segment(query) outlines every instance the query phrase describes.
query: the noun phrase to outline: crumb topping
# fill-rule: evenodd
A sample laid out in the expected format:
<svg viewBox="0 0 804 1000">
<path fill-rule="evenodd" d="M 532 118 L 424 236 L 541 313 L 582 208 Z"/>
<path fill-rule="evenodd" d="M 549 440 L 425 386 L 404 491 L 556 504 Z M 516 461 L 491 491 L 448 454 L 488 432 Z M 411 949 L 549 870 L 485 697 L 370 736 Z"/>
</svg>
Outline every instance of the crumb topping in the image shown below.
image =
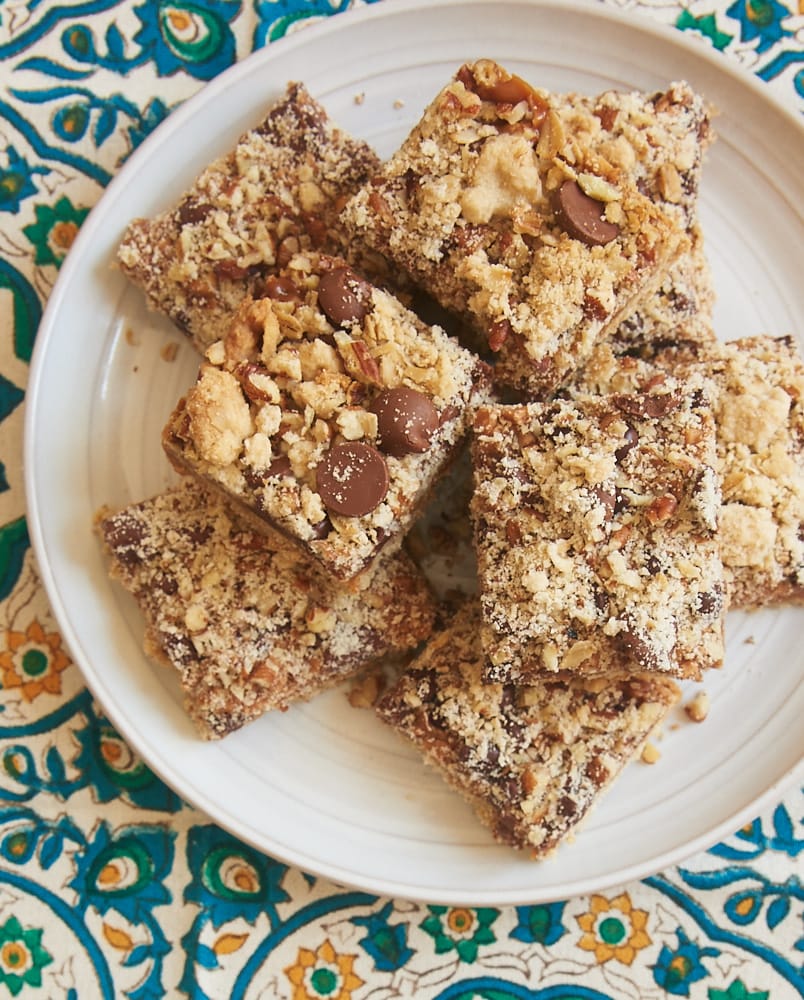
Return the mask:
<svg viewBox="0 0 804 1000">
<path fill-rule="evenodd" d="M 479 641 L 480 611 L 476 602 L 469 602 L 409 666 L 394 687 L 382 695 L 376 707 L 382 718 L 411 739 L 446 779 L 467 797 L 498 839 L 543 858 L 578 825 L 624 765 L 638 754 L 649 735 L 679 697 L 680 691 L 671 680 L 653 675 L 611 675 L 605 678 L 543 677 L 521 686 L 483 681 L 483 651 Z"/>
<path fill-rule="evenodd" d="M 277 535 L 252 531 L 215 498 L 188 482 L 155 498 L 100 517 L 97 527 L 111 560 L 112 574 L 136 597 L 148 624 L 147 649 L 178 670 L 189 713 L 206 738 L 220 737 L 270 709 L 285 707 L 289 701 L 308 697 L 351 674 L 388 651 L 412 649 L 433 630 L 435 607 L 424 579 L 403 552 L 384 561 L 374 575 L 370 589 L 350 590 L 324 578 L 298 550 Z"/>
<path fill-rule="evenodd" d="M 804 599 L 804 458 L 801 447 L 804 442 L 804 365 L 791 338 L 761 336 L 720 343 L 703 357 L 700 365 L 717 386 L 715 400 L 718 452 L 718 469 L 722 483 L 723 505 L 721 519 L 723 557 L 730 579 L 731 602 L 735 606 L 754 606 L 776 601 Z"/>
<path fill-rule="evenodd" d="M 538 671 L 573 671 L 589 674 L 605 673 L 614 667 L 662 671 L 680 677 L 694 677 L 723 660 L 724 582 L 717 537 L 720 498 L 709 387 L 702 378 L 683 383 L 668 377 L 655 381 L 649 391 L 504 407 L 481 407 L 476 418 L 474 443 L 475 487 L 472 505 L 490 679 L 523 679 Z"/>
<path fill-rule="evenodd" d="M 210 347 L 196 383 L 171 417 L 164 435 L 165 449 L 180 471 L 190 471 L 221 488 L 255 514 L 306 545 L 337 577 L 347 579 L 365 568 L 381 546 L 406 532 L 434 481 L 465 434 L 476 388 L 485 380 L 484 365 L 438 327 L 428 327 L 387 292 L 358 277 L 341 259 L 310 253 L 296 254 L 280 273 L 282 296 L 247 300 L 237 312 L 223 340 Z"/>
<path fill-rule="evenodd" d="M 399 150 L 347 204 L 341 217 L 347 229 L 408 270 L 444 307 L 470 315 L 498 357 L 494 376 L 499 382 L 540 396 L 560 385 L 586 357 L 596 339 L 610 332 L 663 277 L 672 262 L 687 245 L 688 214 L 677 207 L 694 199 L 708 118 L 700 100 L 683 84 L 675 84 L 665 95 L 602 95 L 597 102 L 539 91 L 488 59 L 463 66 L 435 98 Z M 675 168 L 677 185 L 667 179 Z M 647 186 L 654 200 L 639 190 Z"/>
</svg>

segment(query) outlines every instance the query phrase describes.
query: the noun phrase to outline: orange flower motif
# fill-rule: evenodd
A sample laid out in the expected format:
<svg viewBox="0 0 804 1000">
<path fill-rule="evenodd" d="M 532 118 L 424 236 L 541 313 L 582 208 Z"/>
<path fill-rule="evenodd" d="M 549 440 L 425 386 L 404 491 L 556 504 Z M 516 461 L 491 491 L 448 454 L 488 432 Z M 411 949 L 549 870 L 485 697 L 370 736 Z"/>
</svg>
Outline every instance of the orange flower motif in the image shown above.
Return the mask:
<svg viewBox="0 0 804 1000">
<path fill-rule="evenodd" d="M 352 991 L 363 985 L 363 981 L 352 970 L 356 956 L 336 953 L 328 938 L 315 952 L 300 947 L 294 965 L 287 967 L 284 971 L 293 986 L 292 1000 L 350 1000 Z"/>
<path fill-rule="evenodd" d="M 61 693 L 61 674 L 72 662 L 63 649 L 60 635 L 55 632 L 46 632 L 38 621 L 34 620 L 24 632 L 8 629 L 5 634 L 6 648 L 0 652 L 0 680 L 4 689 L 19 688 L 25 700 L 30 702 L 44 692 L 55 694 Z"/>
<path fill-rule="evenodd" d="M 589 911 L 576 918 L 584 933 L 578 942 L 579 948 L 594 952 L 597 963 L 602 964 L 613 958 L 626 965 L 631 965 L 638 951 L 651 944 L 651 939 L 645 929 L 648 917 L 648 912 L 634 908 L 628 893 L 624 893 L 610 900 L 600 895 L 591 896 Z"/>
</svg>

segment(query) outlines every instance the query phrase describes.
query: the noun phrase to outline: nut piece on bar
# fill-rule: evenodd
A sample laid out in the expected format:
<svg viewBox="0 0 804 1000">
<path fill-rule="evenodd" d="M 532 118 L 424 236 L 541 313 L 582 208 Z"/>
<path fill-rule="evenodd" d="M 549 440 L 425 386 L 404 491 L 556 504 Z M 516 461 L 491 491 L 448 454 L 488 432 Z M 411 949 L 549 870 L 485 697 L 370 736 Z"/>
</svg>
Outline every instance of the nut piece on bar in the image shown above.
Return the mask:
<svg viewBox="0 0 804 1000">
<path fill-rule="evenodd" d="M 171 491 L 113 513 L 102 512 L 96 525 L 111 563 L 110 573 L 135 597 L 146 621 L 145 650 L 151 657 L 178 670 L 187 711 L 203 738 L 220 738 L 266 712 L 312 696 L 351 675 L 365 665 L 391 651 L 411 650 L 432 632 L 435 604 L 423 578 L 404 552 L 385 561 L 373 577 L 371 589 L 355 592 L 324 580 L 296 548 L 276 534 L 255 533 L 215 498 L 187 481 Z"/>
<path fill-rule="evenodd" d="M 283 98 L 270 109 L 260 124 L 242 136 L 233 150 L 206 167 L 177 205 L 152 219 L 137 219 L 129 225 L 118 251 L 119 268 L 145 293 L 150 307 L 165 314 L 189 335 L 201 353 L 219 337 L 228 320 L 246 295 L 261 295 L 272 276 L 294 252 L 310 247 L 342 252 L 343 242 L 335 223 L 342 204 L 377 168 L 379 161 L 368 145 L 334 126 L 323 109 L 299 83 L 290 83 Z"/>
<path fill-rule="evenodd" d="M 660 373 L 646 391 L 504 407 L 481 407 L 476 415 L 473 451 L 475 489 L 472 506 L 483 620 L 482 639 L 488 660 L 486 675 L 488 680 L 523 681 L 541 673 L 560 672 L 594 675 L 626 670 L 658 672 L 697 680 L 705 669 L 721 665 L 723 657 L 724 577 L 717 534 L 720 496 L 709 385 L 699 375 L 682 382 Z"/>
<path fill-rule="evenodd" d="M 688 245 L 686 216 L 640 193 L 632 157 L 627 166 L 596 149 L 602 122 L 590 107 L 537 89 L 488 59 L 463 66 L 431 103 L 407 139 L 380 171 L 348 202 L 341 216 L 345 227 L 359 239 L 398 264 L 446 308 L 471 318 L 496 353 L 495 380 L 539 398 L 557 388 L 587 357 L 597 339 L 609 334 L 662 281 L 673 261 Z"/>
<path fill-rule="evenodd" d="M 194 475 L 220 490 L 258 525 L 271 525 L 301 545 L 334 576 L 345 581 L 366 570 L 382 548 L 394 549 L 419 515 L 433 485 L 452 460 L 470 424 L 472 404 L 488 380 L 486 366 L 437 327 L 427 327 L 389 293 L 368 283 L 339 259 L 310 253 L 296 255 L 277 277 L 283 294 L 244 302 L 224 338 L 209 349 L 197 381 L 173 413 L 162 436 L 165 450 L 178 472 Z"/>
<path fill-rule="evenodd" d="M 483 682 L 484 654 L 478 639 L 480 616 L 478 605 L 470 601 L 407 668 L 393 688 L 384 693 L 376 707 L 380 717 L 413 742 L 425 758 L 472 805 L 480 821 L 490 828 L 497 841 L 528 851 L 535 860 L 544 857 L 569 838 L 625 765 L 638 756 L 648 737 L 680 697 L 679 687 L 670 679 L 652 674 L 614 675 L 600 679 L 568 676 L 536 678 L 528 686 Z"/>
<path fill-rule="evenodd" d="M 574 111 L 573 126 L 584 134 L 581 142 L 595 149 L 597 154 L 618 170 L 631 174 L 642 191 L 676 215 L 685 228 L 690 229 L 697 225 L 697 203 L 704 158 L 715 137 L 711 122 L 711 110 L 704 99 L 684 81 L 675 81 L 664 90 L 652 93 L 609 90 L 593 97 L 577 94 L 565 94 L 563 103 Z M 582 109 L 594 117 L 581 117 Z"/>
</svg>

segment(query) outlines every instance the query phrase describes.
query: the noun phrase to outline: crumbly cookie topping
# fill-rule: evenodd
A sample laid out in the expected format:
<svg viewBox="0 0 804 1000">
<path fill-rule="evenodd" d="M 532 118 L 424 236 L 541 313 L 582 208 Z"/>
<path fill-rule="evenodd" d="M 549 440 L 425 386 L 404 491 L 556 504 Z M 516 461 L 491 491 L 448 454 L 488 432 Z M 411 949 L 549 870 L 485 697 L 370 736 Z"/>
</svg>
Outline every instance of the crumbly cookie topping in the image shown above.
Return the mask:
<svg viewBox="0 0 804 1000">
<path fill-rule="evenodd" d="M 367 283 L 339 259 L 313 253 L 296 254 L 280 273 L 282 295 L 245 301 L 221 342 L 212 345 L 196 382 L 170 420 L 163 439 L 168 453 L 180 471 L 190 471 L 218 486 L 257 515 L 306 545 L 336 576 L 346 580 L 365 568 L 384 543 L 401 539 L 467 429 L 470 406 L 477 386 L 485 379 L 484 366 L 437 327 L 427 327 L 388 293 Z"/>
<path fill-rule="evenodd" d="M 273 105 L 259 125 L 241 137 L 234 149 L 205 168 L 179 204 L 151 219 L 137 219 L 130 224 L 117 254 L 120 267 L 145 293 L 151 306 L 167 315 L 190 336 L 201 352 L 221 337 L 221 330 L 246 296 L 260 294 L 267 279 L 295 253 L 303 249 L 329 247 L 332 252 L 342 252 L 345 243 L 335 220 L 344 200 L 377 169 L 379 161 L 370 147 L 331 124 L 325 111 L 300 83 L 291 83 L 282 99 Z"/>
<path fill-rule="evenodd" d="M 481 407 L 476 418 L 474 443 L 475 489 L 472 504 L 490 679 L 526 679 L 535 672 L 573 671 L 592 675 L 625 668 L 660 671 L 681 677 L 694 677 L 723 660 L 724 583 L 717 537 L 720 498 L 709 388 L 701 377 L 683 383 L 660 374 L 646 391 L 506 407 Z"/>
<path fill-rule="evenodd" d="M 791 338 L 759 336 L 721 343 L 706 353 L 697 367 L 702 368 L 716 385 L 715 416 L 717 427 L 718 469 L 722 482 L 721 542 L 733 606 L 759 606 L 778 601 L 804 601 L 804 542 L 801 535 L 804 522 L 804 365 Z"/>
<path fill-rule="evenodd" d="M 430 643 L 377 704 L 379 715 L 416 744 L 428 761 L 474 805 L 478 815 L 500 841 L 531 852 L 534 857 L 545 857 L 576 828 L 625 764 L 638 755 L 650 733 L 680 696 L 674 682 L 656 675 L 611 675 L 604 678 L 544 677 L 521 686 L 483 681 L 483 651 L 479 641 L 480 615 L 478 604 L 470 601 Z"/>
<path fill-rule="evenodd" d="M 111 561 L 111 572 L 135 597 L 147 621 L 146 649 L 178 671 L 188 712 L 205 738 L 220 737 L 267 711 L 310 696 L 351 674 L 388 651 L 412 649 L 431 633 L 436 609 L 424 579 L 404 553 L 386 559 L 374 575 L 370 588 L 354 592 L 322 577 L 313 564 L 278 535 L 252 531 L 213 496 L 187 481 L 180 487 L 152 499 L 99 517 L 98 530 Z"/>
</svg>

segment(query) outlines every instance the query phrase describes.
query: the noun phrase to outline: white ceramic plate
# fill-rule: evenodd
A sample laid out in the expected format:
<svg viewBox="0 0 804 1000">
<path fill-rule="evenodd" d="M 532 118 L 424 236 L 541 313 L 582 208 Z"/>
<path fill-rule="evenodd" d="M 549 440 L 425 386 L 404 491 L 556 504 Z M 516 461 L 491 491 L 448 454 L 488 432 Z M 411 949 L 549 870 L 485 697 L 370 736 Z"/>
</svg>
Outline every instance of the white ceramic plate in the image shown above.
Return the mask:
<svg viewBox="0 0 804 1000">
<path fill-rule="evenodd" d="M 371 713 L 350 708 L 341 690 L 258 722 L 216 744 L 201 742 L 184 716 L 173 676 L 147 662 L 141 651 L 142 623 L 131 600 L 110 583 L 90 524 L 96 507 L 136 501 L 161 489 L 172 478 L 160 449 L 159 432 L 173 404 L 195 376 L 196 358 L 185 342 L 171 364 L 160 356 L 164 343 L 182 340 L 168 324 L 145 312 L 140 295 L 109 267 L 128 219 L 168 207 L 211 158 L 229 147 L 292 79 L 303 79 L 335 120 L 388 155 L 406 133 L 425 104 L 464 60 L 494 57 L 541 86 L 594 92 L 611 87 L 656 88 L 684 77 L 719 107 L 719 138 L 706 167 L 701 213 L 719 295 L 716 318 L 721 336 L 795 332 L 802 315 L 801 248 L 804 243 L 804 133 L 799 122 L 704 43 L 609 9 L 568 3 L 399 0 L 332 18 L 282 41 L 238 64 L 171 116 L 129 161 L 88 218 L 64 267 L 42 324 L 28 390 L 26 461 L 30 527 L 41 572 L 61 628 L 89 685 L 125 738 L 176 791 L 230 831 L 268 853 L 305 870 L 379 893 L 452 904 L 531 903 L 597 890 L 654 872 L 726 836 L 769 804 L 801 773 L 803 699 L 800 609 L 729 616 L 727 666 L 705 680 L 712 710 L 704 725 L 688 723 L 681 712 L 666 726 L 658 765 L 631 764 L 576 837 L 547 862 L 536 864 L 494 844 L 463 802 Z"/>
</svg>

